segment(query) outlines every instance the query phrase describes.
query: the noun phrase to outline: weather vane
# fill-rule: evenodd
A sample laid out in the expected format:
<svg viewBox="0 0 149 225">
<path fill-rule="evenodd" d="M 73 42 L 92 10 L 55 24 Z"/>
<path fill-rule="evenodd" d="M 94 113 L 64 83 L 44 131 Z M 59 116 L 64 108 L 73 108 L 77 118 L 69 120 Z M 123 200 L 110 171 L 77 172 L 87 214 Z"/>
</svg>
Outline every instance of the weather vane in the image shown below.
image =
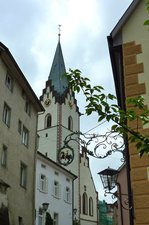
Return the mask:
<svg viewBox="0 0 149 225">
<path fill-rule="evenodd" d="M 59 40 L 60 42 L 61 30 L 61 26 L 63 26 L 59 24 L 58 26 L 59 34 L 58 32 Z"/>
</svg>

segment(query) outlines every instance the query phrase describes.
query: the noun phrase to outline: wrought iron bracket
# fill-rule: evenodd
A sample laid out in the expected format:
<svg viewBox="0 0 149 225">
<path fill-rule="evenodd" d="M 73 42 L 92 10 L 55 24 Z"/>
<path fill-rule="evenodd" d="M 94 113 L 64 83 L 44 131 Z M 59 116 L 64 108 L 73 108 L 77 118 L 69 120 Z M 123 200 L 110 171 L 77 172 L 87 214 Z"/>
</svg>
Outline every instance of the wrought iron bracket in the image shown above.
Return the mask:
<svg viewBox="0 0 149 225">
<path fill-rule="evenodd" d="M 63 142 L 64 144 L 62 148 L 58 150 L 58 160 L 60 164 L 66 165 L 70 164 L 73 160 L 74 156 L 74 151 L 71 146 L 71 142 L 73 141 L 77 142 L 80 146 L 84 147 L 85 150 L 87 154 L 91 156 L 99 159 L 103 159 L 110 155 L 114 152 L 118 152 L 122 153 L 122 156 L 121 161 L 124 162 L 125 160 L 125 148 L 124 141 L 123 137 L 119 134 L 115 132 L 110 131 L 105 133 L 104 135 L 94 134 L 88 134 L 76 131 L 77 132 L 73 132 L 66 136 Z M 66 149 L 64 148 L 68 148 L 71 153 L 69 152 L 71 156 L 71 161 L 70 159 L 68 160 L 66 159 L 67 162 L 61 162 L 61 160 L 60 160 L 63 155 L 63 149 Z M 89 150 L 89 148 L 93 148 L 93 151 Z M 90 145 L 93 144 L 93 147 Z"/>
</svg>

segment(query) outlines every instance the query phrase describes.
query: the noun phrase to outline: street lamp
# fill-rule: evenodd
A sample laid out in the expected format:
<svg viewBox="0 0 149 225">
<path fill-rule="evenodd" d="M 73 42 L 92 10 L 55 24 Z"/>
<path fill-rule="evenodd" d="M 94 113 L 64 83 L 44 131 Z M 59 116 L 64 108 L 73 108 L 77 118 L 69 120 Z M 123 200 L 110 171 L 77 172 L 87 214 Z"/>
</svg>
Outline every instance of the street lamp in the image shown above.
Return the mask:
<svg viewBox="0 0 149 225">
<path fill-rule="evenodd" d="M 43 217 L 43 224 L 47 223 L 46 222 L 46 212 L 48 208 L 49 204 L 50 203 L 45 203 L 47 202 L 43 203 L 42 204 Z"/>
<path fill-rule="evenodd" d="M 110 191 L 114 188 L 115 188 L 117 181 L 117 179 L 119 171 L 111 168 L 109 166 L 108 168 L 98 173 L 100 176 L 104 189 L 108 189 Z"/>
<path fill-rule="evenodd" d="M 42 209 L 45 213 L 47 211 L 49 204 L 50 203 L 46 203 L 46 202 L 42 204 Z"/>
<path fill-rule="evenodd" d="M 129 200 L 128 196 L 129 198 L 128 194 L 125 194 L 121 193 L 121 187 L 120 183 L 117 182 L 117 178 L 118 178 L 119 171 L 111 168 L 109 166 L 108 168 L 104 170 L 99 172 L 98 174 L 99 174 L 104 188 L 105 190 L 105 194 L 112 194 L 112 198 L 118 198 L 120 202 L 120 205 L 123 209 L 130 210 L 132 209 L 132 206 L 130 206 Z M 118 189 L 118 193 L 116 192 L 111 192 L 112 189 L 116 187 L 116 185 Z M 126 196 L 127 197 L 122 204 L 122 196 Z"/>
</svg>

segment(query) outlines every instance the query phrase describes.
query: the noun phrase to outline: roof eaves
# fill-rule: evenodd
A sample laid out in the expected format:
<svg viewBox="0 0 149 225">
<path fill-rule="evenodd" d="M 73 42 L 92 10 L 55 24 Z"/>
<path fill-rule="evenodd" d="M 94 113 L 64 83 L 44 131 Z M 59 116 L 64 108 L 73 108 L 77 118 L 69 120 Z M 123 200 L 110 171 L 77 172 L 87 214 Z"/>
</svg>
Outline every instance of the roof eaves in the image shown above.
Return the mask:
<svg viewBox="0 0 149 225">
<path fill-rule="evenodd" d="M 123 15 L 114 28 L 111 32 L 111 34 L 110 34 L 112 37 L 113 38 L 120 32 L 123 26 L 127 21 L 131 15 L 134 10 L 135 10 L 137 6 L 141 1 L 139 0 L 133 0 L 133 1 L 127 9 Z"/>
<path fill-rule="evenodd" d="M 74 181 L 77 177 L 77 176 L 63 167 L 59 164 L 54 161 L 42 153 L 38 151 L 37 150 L 37 155 L 38 157 L 43 159 L 47 161 L 48 162 L 49 162 L 54 165 L 58 168 L 60 169 L 58 170 L 61 170 L 70 175 L 73 179 Z"/>
<path fill-rule="evenodd" d="M 31 94 L 32 95 L 32 99 L 34 99 L 35 106 L 38 112 L 43 111 L 44 111 L 44 109 L 42 105 L 37 97 L 35 93 L 28 82 L 23 73 L 19 67 L 17 63 L 9 50 L 1 41 L 0 43 L 0 53 L 3 59 L 4 58 L 5 60 L 10 59 L 7 61 L 11 62 L 11 63 L 15 68 L 17 72 L 18 70 L 18 73 L 21 79 L 24 83 L 26 87 Z M 20 82 L 21 84 L 23 83 L 21 82 Z"/>
</svg>

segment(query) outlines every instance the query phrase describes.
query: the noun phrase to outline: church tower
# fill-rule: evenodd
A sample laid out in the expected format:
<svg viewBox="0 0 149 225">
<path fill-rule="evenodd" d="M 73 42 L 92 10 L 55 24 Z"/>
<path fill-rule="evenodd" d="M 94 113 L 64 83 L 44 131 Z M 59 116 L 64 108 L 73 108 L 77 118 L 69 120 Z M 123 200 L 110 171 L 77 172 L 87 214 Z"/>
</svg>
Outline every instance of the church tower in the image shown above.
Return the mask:
<svg viewBox="0 0 149 225">
<path fill-rule="evenodd" d="M 63 75 L 66 71 L 60 42 L 60 38 L 59 38 L 55 54 L 49 75 L 44 88 L 40 97 L 41 104 L 42 104 L 45 110 L 44 112 L 38 115 L 38 127 L 39 143 L 39 147 L 38 151 L 39 151 L 54 161 L 58 163 L 58 150 L 63 147 L 65 137 L 73 132 L 80 131 L 80 117 L 79 108 L 78 108 L 74 93 L 71 90 L 68 85 L 67 79 Z M 74 192 L 75 194 L 73 207 L 78 209 L 78 216 L 79 214 L 79 198 L 80 194 L 79 193 L 80 159 L 80 154 L 79 145 L 76 141 L 72 141 L 71 146 L 74 151 L 74 158 L 71 164 L 64 167 L 73 173 L 78 177 L 74 183 Z"/>
</svg>

